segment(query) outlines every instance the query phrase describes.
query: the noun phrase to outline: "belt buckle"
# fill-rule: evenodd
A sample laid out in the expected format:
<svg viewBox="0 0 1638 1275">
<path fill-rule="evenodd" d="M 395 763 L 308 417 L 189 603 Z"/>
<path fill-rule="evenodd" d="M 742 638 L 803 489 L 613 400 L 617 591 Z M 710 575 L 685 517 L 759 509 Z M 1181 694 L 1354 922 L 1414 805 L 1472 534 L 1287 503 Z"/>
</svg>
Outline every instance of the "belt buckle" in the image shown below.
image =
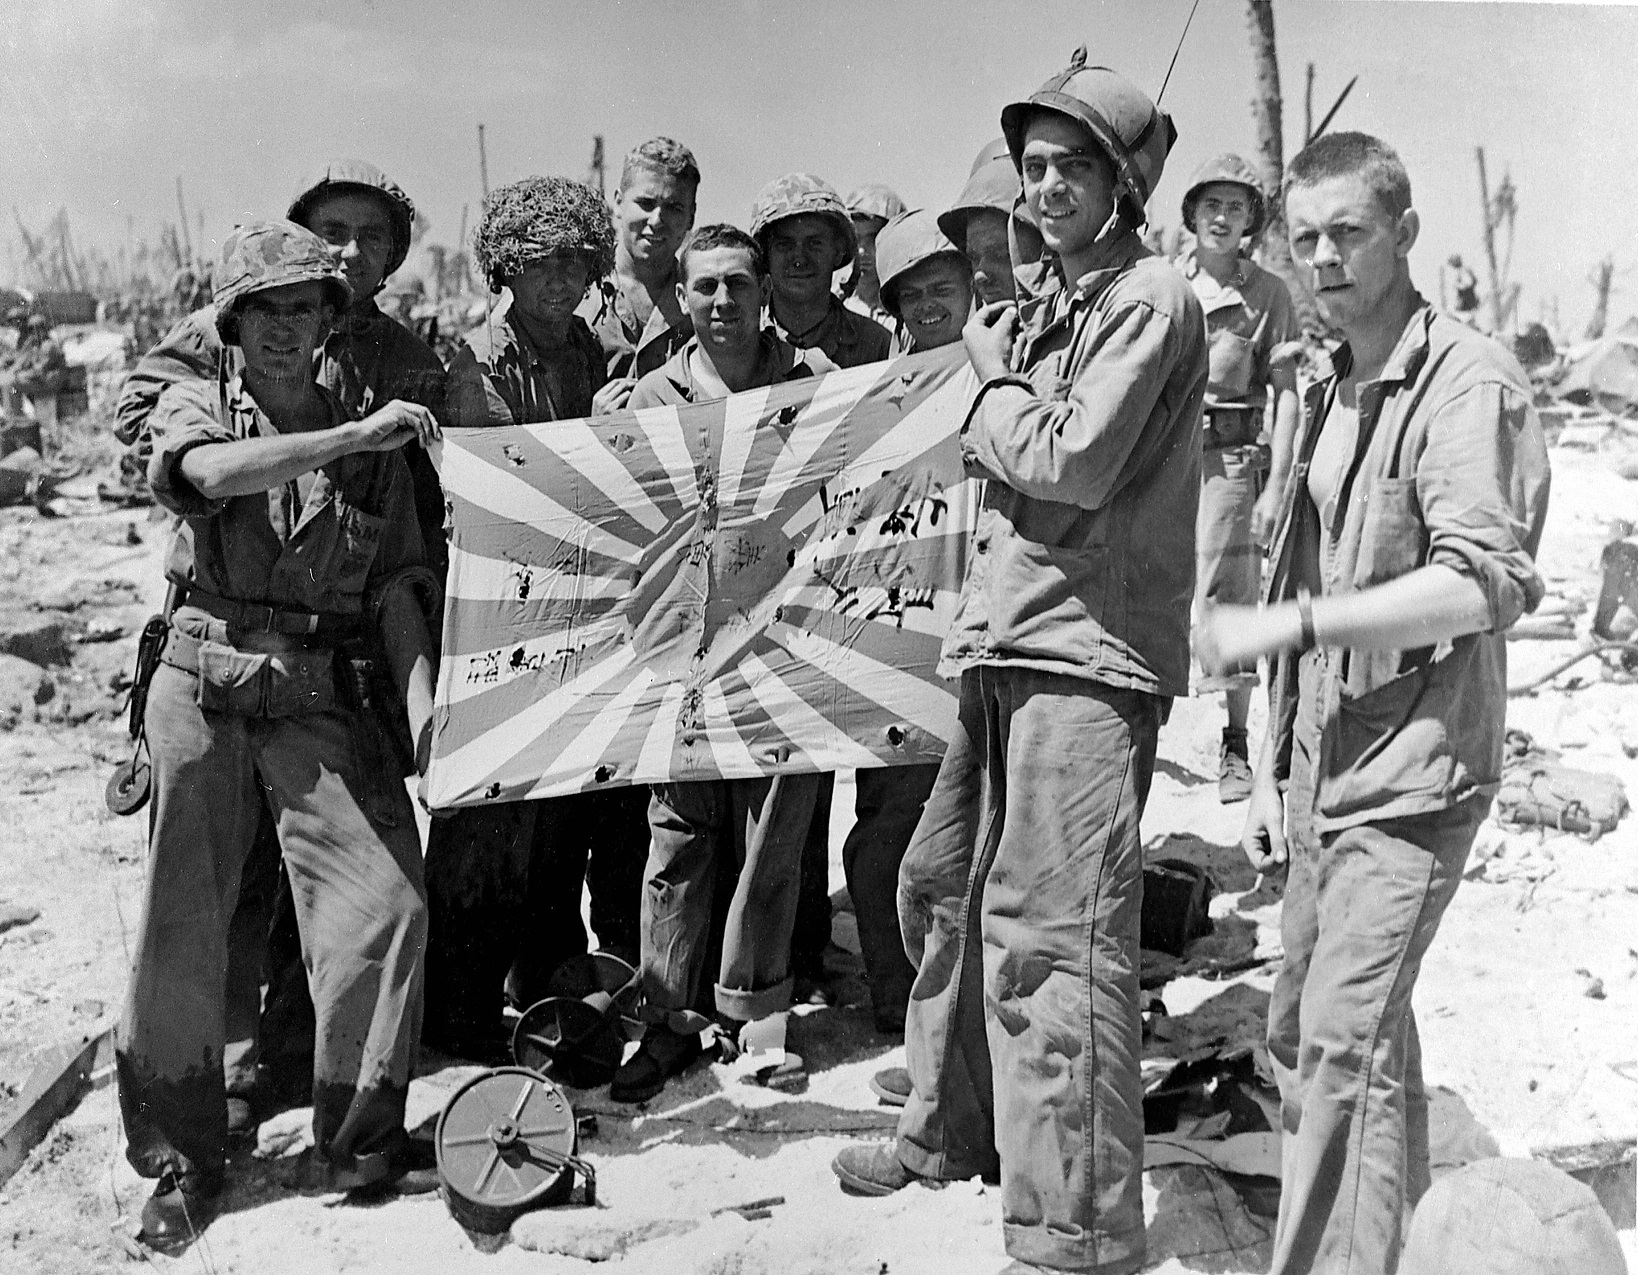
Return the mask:
<svg viewBox="0 0 1638 1275">
<path fill-rule="evenodd" d="M 244 629 L 272 633 L 276 613 L 274 609 L 264 604 L 244 603 L 240 617 L 241 625 Z"/>
</svg>

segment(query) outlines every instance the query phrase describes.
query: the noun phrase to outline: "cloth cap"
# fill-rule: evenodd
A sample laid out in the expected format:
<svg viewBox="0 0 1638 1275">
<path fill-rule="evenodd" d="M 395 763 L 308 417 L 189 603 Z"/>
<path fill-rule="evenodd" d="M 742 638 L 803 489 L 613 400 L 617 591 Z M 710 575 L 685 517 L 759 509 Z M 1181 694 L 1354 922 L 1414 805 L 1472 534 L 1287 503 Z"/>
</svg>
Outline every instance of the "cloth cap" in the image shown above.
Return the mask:
<svg viewBox="0 0 1638 1275">
<path fill-rule="evenodd" d="M 900 196 L 885 184 L 874 183 L 859 187 L 848 194 L 844 202 L 845 209 L 850 216 L 858 215 L 875 217 L 885 221 L 891 220 L 907 211 L 907 206 Z"/>
<path fill-rule="evenodd" d="M 846 207 L 834 188 L 815 175 L 804 173 L 793 173 L 775 179 L 760 190 L 753 202 L 750 235 L 760 243 L 765 255 L 768 250 L 767 230 L 777 221 L 804 214 L 820 215 L 831 223 L 841 237 L 843 250 L 831 269 L 838 269 L 852 261 L 857 249 L 856 235 Z"/>
<path fill-rule="evenodd" d="M 1614 1227 L 1592 1190 L 1551 1165 L 1532 1160 L 1495 1158 L 1469 1163 L 1434 1182 L 1417 1207 L 1399 1266 L 1400 1275 L 1623 1275 L 1627 1269 Z"/>
<path fill-rule="evenodd" d="M 340 266 L 337 250 L 309 229 L 288 220 L 266 220 L 235 227 L 225 241 L 214 294 L 217 331 L 225 343 L 235 343 L 235 312 L 244 298 L 256 292 L 309 281 L 323 282 L 333 304 L 344 311 L 351 302 L 351 291 Z"/>
<path fill-rule="evenodd" d="M 966 267 L 966 257 L 942 232 L 934 215 L 928 210 L 917 209 L 903 213 L 889 222 L 878 234 L 876 248 L 877 267 L 882 301 L 887 310 L 899 318 L 897 283 L 923 262 L 941 256 L 948 256 Z"/>
<path fill-rule="evenodd" d="M 1182 198 L 1181 209 L 1184 225 L 1192 232 L 1194 228 L 1194 210 L 1200 192 L 1205 186 L 1215 183 L 1231 183 L 1245 188 L 1250 195 L 1251 220 L 1245 233 L 1246 240 L 1254 240 L 1266 224 L 1267 202 L 1258 173 L 1247 161 L 1232 153 L 1224 153 L 1208 160 L 1195 171 Z"/>
<path fill-rule="evenodd" d="M 1087 67 L 1085 45 L 1073 54 L 1070 65 L 1023 101 L 1011 103 L 1002 110 L 1001 124 L 1015 168 L 1020 168 L 1025 133 L 1030 116 L 1042 109 L 1064 114 L 1086 128 L 1115 168 L 1117 185 L 1132 200 L 1135 215 L 1142 220 L 1145 205 L 1162 177 L 1165 160 L 1178 134 L 1170 117 L 1130 81 L 1107 67 Z"/>
<path fill-rule="evenodd" d="M 395 272 L 407 257 L 411 242 L 415 208 L 407 194 L 375 166 L 358 159 L 336 159 L 328 162 L 317 175 L 303 183 L 287 210 L 287 219 L 307 226 L 314 204 L 324 197 L 353 190 L 375 195 L 385 204 L 392 225 L 393 243 L 383 278 Z"/>
</svg>

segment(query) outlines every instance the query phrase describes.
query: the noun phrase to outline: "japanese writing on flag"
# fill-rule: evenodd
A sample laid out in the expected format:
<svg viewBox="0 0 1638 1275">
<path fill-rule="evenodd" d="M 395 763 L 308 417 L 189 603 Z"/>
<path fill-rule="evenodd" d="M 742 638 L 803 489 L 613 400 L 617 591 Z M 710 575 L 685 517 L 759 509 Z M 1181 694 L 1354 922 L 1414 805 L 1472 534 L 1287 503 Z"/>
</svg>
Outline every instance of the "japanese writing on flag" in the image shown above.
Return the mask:
<svg viewBox="0 0 1638 1275">
<path fill-rule="evenodd" d="M 941 757 L 956 720 L 956 689 L 935 674 L 941 642 L 953 622 L 980 486 L 962 473 L 956 437 L 979 387 L 958 346 L 746 392 L 712 402 L 524 426 L 449 430 L 435 456 L 451 512 L 450 567 L 426 800 L 436 809 L 566 794 L 610 786 L 929 762 Z"/>
</svg>

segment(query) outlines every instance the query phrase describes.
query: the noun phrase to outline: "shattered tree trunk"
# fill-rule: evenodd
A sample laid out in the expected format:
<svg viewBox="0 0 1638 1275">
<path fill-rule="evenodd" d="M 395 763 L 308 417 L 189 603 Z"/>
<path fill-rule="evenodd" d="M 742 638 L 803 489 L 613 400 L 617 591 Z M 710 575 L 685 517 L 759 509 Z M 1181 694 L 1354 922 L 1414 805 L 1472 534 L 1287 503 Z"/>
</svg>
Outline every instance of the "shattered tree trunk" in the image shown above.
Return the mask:
<svg viewBox="0 0 1638 1275">
<path fill-rule="evenodd" d="M 1598 262 L 1591 279 L 1595 289 L 1595 306 L 1585 332 L 1586 339 L 1594 340 L 1603 336 L 1607 324 L 1609 299 L 1612 288 L 1614 257 L 1607 256 Z"/>
<path fill-rule="evenodd" d="M 1306 331 L 1322 327 L 1313 301 L 1302 284 L 1292 263 L 1280 193 L 1283 179 L 1283 139 L 1282 100 L 1276 46 L 1272 0 L 1247 0 L 1247 16 L 1253 59 L 1254 89 L 1251 105 L 1257 138 L 1258 166 L 1268 198 L 1269 217 L 1257 255 L 1261 264 L 1286 282 L 1302 326 Z"/>
<path fill-rule="evenodd" d="M 1480 145 L 1476 150 L 1483 214 L 1483 239 L 1489 274 L 1493 334 L 1500 334 L 1505 330 L 1509 307 L 1509 298 L 1505 295 L 1495 248 L 1495 221 L 1488 184 L 1484 149 Z"/>
</svg>

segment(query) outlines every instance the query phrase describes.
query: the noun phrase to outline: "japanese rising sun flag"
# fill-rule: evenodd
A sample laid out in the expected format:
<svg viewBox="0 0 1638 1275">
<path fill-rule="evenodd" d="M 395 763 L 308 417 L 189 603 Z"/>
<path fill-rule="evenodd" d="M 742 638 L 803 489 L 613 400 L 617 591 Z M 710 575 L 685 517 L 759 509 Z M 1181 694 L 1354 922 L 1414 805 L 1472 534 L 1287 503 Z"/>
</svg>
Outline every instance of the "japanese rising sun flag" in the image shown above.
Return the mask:
<svg viewBox="0 0 1638 1275">
<path fill-rule="evenodd" d="M 980 486 L 963 476 L 956 439 L 978 385 L 958 346 L 747 392 L 717 401 L 532 425 L 447 431 L 436 457 L 452 517 L 446 612 L 426 797 L 435 809 L 567 794 L 603 787 L 927 762 L 939 759 L 956 721 L 955 687 L 936 675 L 940 645 L 954 617 Z"/>
</svg>

